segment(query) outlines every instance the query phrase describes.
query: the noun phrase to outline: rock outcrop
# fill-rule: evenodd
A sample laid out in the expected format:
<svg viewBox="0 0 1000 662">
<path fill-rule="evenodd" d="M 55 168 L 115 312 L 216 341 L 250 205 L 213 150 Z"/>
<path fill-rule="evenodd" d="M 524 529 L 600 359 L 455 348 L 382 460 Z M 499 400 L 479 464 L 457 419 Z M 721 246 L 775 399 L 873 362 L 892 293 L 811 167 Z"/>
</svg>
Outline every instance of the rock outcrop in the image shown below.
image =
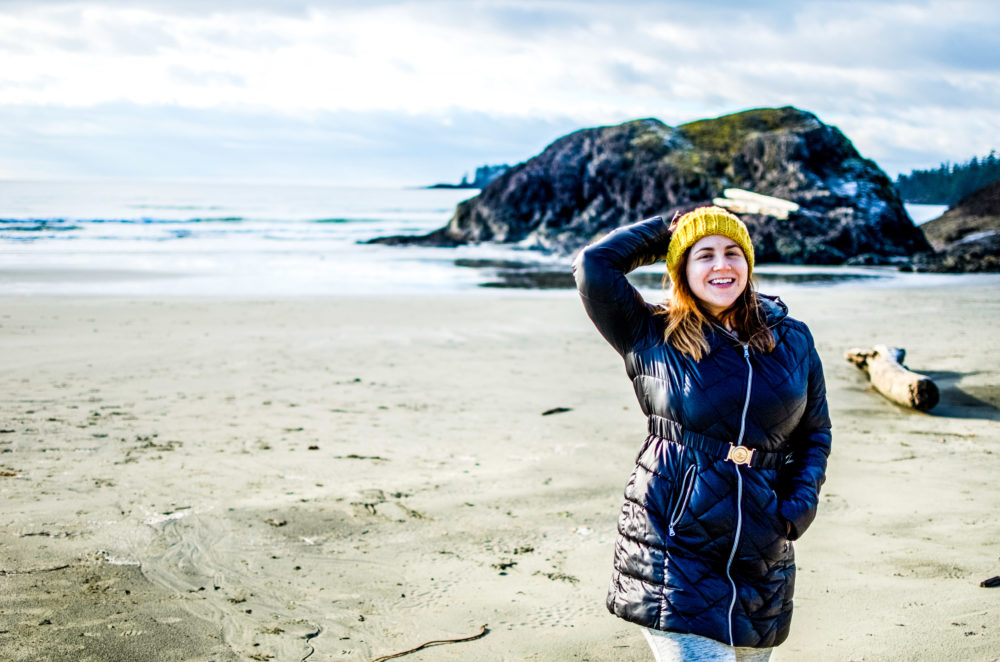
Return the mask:
<svg viewBox="0 0 1000 662">
<path fill-rule="evenodd" d="M 483 188 L 510 169 L 511 166 L 504 164 L 497 165 L 486 165 L 478 167 L 475 172 L 474 178 L 469 182 L 468 175 L 464 176 L 459 184 L 440 183 L 429 186 L 428 188 L 446 188 L 450 189 L 479 188 Z"/>
<path fill-rule="evenodd" d="M 387 237 L 376 242 L 451 245 L 479 242 L 505 242 L 567 254 L 617 226 L 657 214 L 669 216 L 710 202 L 730 187 L 794 202 L 799 207 L 782 220 L 762 213 L 742 215 L 749 226 L 759 261 L 836 264 L 856 256 L 879 260 L 930 249 L 921 232 L 913 226 L 889 178 L 872 162 L 862 158 L 845 136 L 810 113 L 789 107 L 774 109 L 758 109 L 672 127 L 654 119 L 642 119 L 615 126 L 584 129 L 558 139 L 537 156 L 514 167 L 485 187 L 478 195 L 459 204 L 447 226 L 422 237 Z"/>
<path fill-rule="evenodd" d="M 934 249 L 934 253 L 925 253 L 914 257 L 912 268 L 918 271 L 943 272 L 1000 272 L 1000 182 L 994 182 L 968 195 L 946 211 L 943 215 L 922 225 L 921 228 Z"/>
</svg>

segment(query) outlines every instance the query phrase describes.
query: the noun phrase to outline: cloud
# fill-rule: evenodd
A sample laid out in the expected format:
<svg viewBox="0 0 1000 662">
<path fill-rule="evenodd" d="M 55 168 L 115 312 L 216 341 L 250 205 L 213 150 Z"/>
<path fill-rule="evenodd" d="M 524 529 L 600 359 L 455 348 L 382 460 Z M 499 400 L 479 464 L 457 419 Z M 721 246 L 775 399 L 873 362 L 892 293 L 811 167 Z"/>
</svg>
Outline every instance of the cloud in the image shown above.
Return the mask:
<svg viewBox="0 0 1000 662">
<path fill-rule="evenodd" d="M 174 66 L 169 69 L 169 76 L 180 84 L 198 86 L 209 88 L 221 88 L 245 87 L 247 81 L 241 76 L 227 72 L 211 71 L 203 69 L 195 69 L 185 66 Z"/>
<path fill-rule="evenodd" d="M 208 128 L 228 116 L 231 129 L 258 133 L 268 126 L 303 129 L 315 117 L 347 119 L 352 134 L 378 143 L 381 133 L 407 129 L 426 130 L 441 118 L 459 118 L 456 127 L 525 132 L 509 141 L 524 146 L 540 125 L 576 128 L 652 116 L 674 124 L 751 107 L 796 105 L 842 127 L 866 156 L 889 159 L 916 152 L 910 140 L 934 146 L 941 159 L 962 160 L 975 142 L 1000 134 L 995 112 L 1000 96 L 1000 16 L 989 1 L 822 0 L 817 2 L 670 1 L 504 0 L 402 0 L 361 3 L 343 1 L 111 0 L 0 0 L 0 59 L 0 111 L 7 117 L 26 109 L 64 109 L 98 121 L 102 112 L 123 122 L 119 109 L 131 108 L 138 118 L 153 118 L 149 131 L 180 131 L 185 123 Z M 465 154 L 442 130 L 431 130 L 441 141 L 426 148 Z M 477 141 L 469 132 L 457 132 L 472 144 L 494 150 L 499 141 Z M 178 108 L 174 122 L 162 122 L 166 108 Z M 366 115 L 383 121 L 365 124 Z"/>
<path fill-rule="evenodd" d="M 973 69 L 999 80 L 987 54 L 1000 38 L 1000 19 L 985 20 L 970 10 L 951 10 L 932 3 L 919 7 L 875 2 L 764 3 L 749 10 L 736 3 L 683 3 L 509 2 L 456 4 L 452 2 L 314 3 L 289 11 L 282 3 L 260 2 L 245 4 L 206 2 L 201 13 L 185 13 L 186 3 L 129 3 L 49 3 L 10 18 L 0 36 L 15 65 L 0 75 L 0 85 L 35 77 L 64 80 L 9 97 L 7 102 L 74 105 L 124 101 L 206 107 L 242 104 L 292 112 L 302 109 L 412 109 L 423 113 L 457 106 L 484 112 L 527 115 L 573 112 L 585 120 L 646 111 L 672 103 L 681 92 L 689 106 L 692 98 L 729 99 L 729 105 L 754 104 L 742 84 L 749 72 L 760 90 L 789 87 L 789 79 L 814 92 L 825 81 L 833 81 L 841 92 L 854 79 L 854 95 L 863 97 L 890 78 L 939 78 Z M 240 85 L 219 84 L 214 92 L 197 83 L 199 68 L 216 80 L 240 81 Z"/>
<path fill-rule="evenodd" d="M 70 178 L 74 176 L 196 178 L 416 185 L 457 180 L 476 165 L 500 162 L 515 163 L 528 159 L 558 137 L 579 127 L 572 119 L 496 118 L 479 113 L 459 111 L 430 115 L 390 112 L 320 111 L 293 117 L 280 113 L 247 109 L 198 109 L 118 103 L 85 108 L 0 107 L 0 174 L 10 178 Z"/>
<path fill-rule="evenodd" d="M 0 7 L 9 12 L 29 10 L 72 9 L 99 7 L 113 10 L 130 9 L 149 10 L 164 14 L 179 15 L 202 15 L 209 13 L 253 12 L 292 15 L 306 15 L 310 8 L 319 4 L 327 6 L 350 5 L 350 0 L 317 2 L 310 0 L 98 0 L 0 0 Z M 372 0 L 372 4 L 377 4 L 379 0 Z"/>
</svg>

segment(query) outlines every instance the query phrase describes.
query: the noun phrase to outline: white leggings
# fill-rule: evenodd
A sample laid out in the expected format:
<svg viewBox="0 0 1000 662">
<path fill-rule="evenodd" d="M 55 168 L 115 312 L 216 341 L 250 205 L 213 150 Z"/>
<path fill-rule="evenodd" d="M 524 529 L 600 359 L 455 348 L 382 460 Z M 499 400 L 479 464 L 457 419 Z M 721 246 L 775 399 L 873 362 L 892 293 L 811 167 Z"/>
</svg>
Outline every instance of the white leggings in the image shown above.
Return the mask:
<svg viewBox="0 0 1000 662">
<path fill-rule="evenodd" d="M 732 647 L 717 641 L 697 635 L 668 632 L 641 628 L 652 650 L 656 662 L 768 662 L 773 648 Z"/>
</svg>

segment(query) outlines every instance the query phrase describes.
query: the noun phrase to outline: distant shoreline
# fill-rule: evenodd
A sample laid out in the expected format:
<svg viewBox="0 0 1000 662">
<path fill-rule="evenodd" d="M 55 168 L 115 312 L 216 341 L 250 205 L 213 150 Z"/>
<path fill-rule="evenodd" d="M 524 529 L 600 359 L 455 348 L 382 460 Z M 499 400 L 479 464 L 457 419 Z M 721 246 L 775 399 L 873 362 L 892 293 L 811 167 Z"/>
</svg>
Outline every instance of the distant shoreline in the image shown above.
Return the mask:
<svg viewBox="0 0 1000 662">
<path fill-rule="evenodd" d="M 387 266 L 354 283 L 329 282 L 328 286 L 304 286 L 294 279 L 288 284 L 261 276 L 253 283 L 244 282 L 238 272 L 203 273 L 175 265 L 173 269 L 112 268 L 105 265 L 92 267 L 0 267 L 0 285 L 11 298 L 83 296 L 149 300 L 185 298 L 212 300 L 240 299 L 279 300 L 310 298 L 408 296 L 489 296 L 495 294 L 574 296 L 575 284 L 567 261 L 550 262 L 519 260 L 514 256 L 477 257 L 472 251 L 442 259 L 440 252 L 462 249 L 429 249 L 426 257 L 416 257 L 410 249 L 397 250 L 408 277 L 394 278 L 395 269 Z M 902 272 L 888 267 L 862 267 L 763 263 L 754 271 L 760 290 L 768 294 L 796 293 L 805 290 L 854 289 L 860 291 L 891 288 L 901 289 L 955 287 L 1000 287 L 1000 274 L 941 274 Z M 662 287 L 663 271 L 662 263 L 631 272 L 627 278 L 651 300 L 657 300 Z M 430 272 L 424 281 L 415 282 L 424 267 Z"/>
</svg>

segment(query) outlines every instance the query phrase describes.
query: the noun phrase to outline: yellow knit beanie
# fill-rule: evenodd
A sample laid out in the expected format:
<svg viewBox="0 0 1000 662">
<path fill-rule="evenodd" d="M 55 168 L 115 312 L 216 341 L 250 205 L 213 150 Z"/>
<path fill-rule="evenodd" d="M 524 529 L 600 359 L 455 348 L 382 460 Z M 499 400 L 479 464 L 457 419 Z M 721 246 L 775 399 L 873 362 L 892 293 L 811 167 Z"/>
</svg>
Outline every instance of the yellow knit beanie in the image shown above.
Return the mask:
<svg viewBox="0 0 1000 662">
<path fill-rule="evenodd" d="M 668 247 L 666 263 L 671 279 L 676 283 L 681 259 L 687 250 L 701 238 L 712 235 L 721 235 L 730 238 L 740 246 L 748 263 L 748 277 L 752 272 L 754 264 L 754 249 L 746 225 L 736 216 L 723 208 L 715 206 L 707 206 L 694 209 L 680 217 Z"/>
</svg>

